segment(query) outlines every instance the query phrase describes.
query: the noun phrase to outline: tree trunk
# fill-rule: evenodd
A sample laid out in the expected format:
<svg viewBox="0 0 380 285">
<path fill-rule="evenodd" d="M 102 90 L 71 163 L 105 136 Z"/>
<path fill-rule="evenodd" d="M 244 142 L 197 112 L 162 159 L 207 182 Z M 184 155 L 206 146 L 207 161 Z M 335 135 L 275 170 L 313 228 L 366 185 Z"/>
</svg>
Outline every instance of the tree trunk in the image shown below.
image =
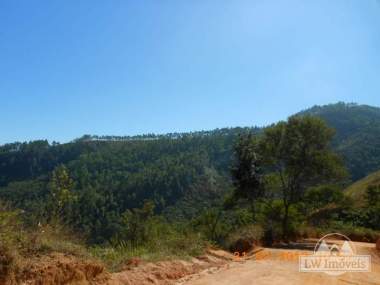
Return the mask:
<svg viewBox="0 0 380 285">
<path fill-rule="evenodd" d="M 255 202 L 257 202 L 253 199 L 250 199 L 250 209 L 252 214 L 252 218 L 255 223 L 256 221 L 256 211 Z"/>
<path fill-rule="evenodd" d="M 288 229 L 289 211 L 289 206 L 286 202 L 284 205 L 284 215 L 282 223 L 283 237 L 284 241 L 287 242 L 288 242 L 288 237 L 289 239 L 288 233 Z"/>
<path fill-rule="evenodd" d="M 216 229 L 220 219 L 222 212 L 222 210 L 220 209 L 215 220 L 214 221 L 211 232 L 211 236 L 214 241 L 216 241 L 217 237 L 216 236 Z"/>
</svg>

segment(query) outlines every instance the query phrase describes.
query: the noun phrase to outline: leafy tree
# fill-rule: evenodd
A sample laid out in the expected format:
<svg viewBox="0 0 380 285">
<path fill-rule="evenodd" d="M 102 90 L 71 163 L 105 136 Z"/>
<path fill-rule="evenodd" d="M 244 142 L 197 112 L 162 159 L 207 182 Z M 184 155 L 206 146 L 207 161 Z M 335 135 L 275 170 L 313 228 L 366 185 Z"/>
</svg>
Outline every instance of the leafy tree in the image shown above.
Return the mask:
<svg viewBox="0 0 380 285">
<path fill-rule="evenodd" d="M 279 177 L 281 194 L 284 208 L 284 213 L 282 219 L 282 224 L 283 236 L 286 240 L 289 236 L 289 210 L 292 205 L 303 200 L 305 192 L 309 187 L 336 181 L 343 178 L 346 173 L 340 158 L 330 149 L 330 143 L 334 134 L 333 129 L 329 128 L 322 120 L 314 117 L 306 116 L 295 116 L 289 118 L 287 122 L 281 122 L 266 129 L 261 142 L 261 154 L 263 158 L 263 163 L 266 167 L 268 171 L 272 172 Z"/>
<path fill-rule="evenodd" d="M 200 215 L 192 222 L 193 227 L 197 228 L 199 230 L 204 233 L 208 240 L 216 241 L 220 241 L 222 237 L 225 232 L 224 228 L 226 225 L 225 221 L 222 221 L 223 212 L 221 208 L 212 208 L 206 210 Z"/>
<path fill-rule="evenodd" d="M 148 231 L 147 227 L 149 220 L 153 218 L 155 205 L 152 201 L 145 201 L 144 206 L 140 209 L 136 208 L 132 210 L 127 210 L 122 216 L 122 224 L 124 227 L 121 239 L 130 241 L 135 244 L 141 242 L 146 242 L 149 238 Z"/>
<path fill-rule="evenodd" d="M 232 169 L 232 173 L 233 183 L 235 187 L 234 190 L 234 198 L 239 199 L 244 199 L 248 200 L 253 214 L 255 217 L 255 204 L 259 198 L 262 198 L 264 194 L 264 188 L 262 184 L 262 175 L 263 175 L 261 167 L 260 155 L 258 151 L 258 141 L 251 133 L 246 135 L 240 135 L 238 141 L 235 146 L 235 158 L 236 162 L 235 165 Z"/>
<path fill-rule="evenodd" d="M 52 173 L 51 179 L 49 183 L 49 186 L 52 204 L 52 213 L 54 218 L 59 219 L 63 218 L 63 212 L 65 208 L 75 201 L 77 197 L 73 192 L 74 182 L 70 176 L 68 170 L 64 165 L 59 165 L 61 166 L 56 167 Z"/>
</svg>

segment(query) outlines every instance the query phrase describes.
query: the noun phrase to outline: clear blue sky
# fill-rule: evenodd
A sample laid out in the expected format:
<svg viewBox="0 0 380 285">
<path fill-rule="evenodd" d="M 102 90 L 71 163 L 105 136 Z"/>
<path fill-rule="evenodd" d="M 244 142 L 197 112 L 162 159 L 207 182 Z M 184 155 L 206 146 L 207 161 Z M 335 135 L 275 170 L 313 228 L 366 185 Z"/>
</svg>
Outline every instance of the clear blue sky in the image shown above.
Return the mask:
<svg viewBox="0 0 380 285">
<path fill-rule="evenodd" d="M 65 142 L 85 134 L 102 134 L 125 135 L 211 129 L 219 127 L 263 125 L 282 119 L 295 112 L 313 105 L 344 101 L 380 106 L 380 3 L 376 0 L 322 0 L 314 1 L 268 0 L 226 1 L 194 0 L 190 1 L 172 0 L 131 1 L 123 0 L 0 0 L 0 143 L 44 138 Z"/>
</svg>

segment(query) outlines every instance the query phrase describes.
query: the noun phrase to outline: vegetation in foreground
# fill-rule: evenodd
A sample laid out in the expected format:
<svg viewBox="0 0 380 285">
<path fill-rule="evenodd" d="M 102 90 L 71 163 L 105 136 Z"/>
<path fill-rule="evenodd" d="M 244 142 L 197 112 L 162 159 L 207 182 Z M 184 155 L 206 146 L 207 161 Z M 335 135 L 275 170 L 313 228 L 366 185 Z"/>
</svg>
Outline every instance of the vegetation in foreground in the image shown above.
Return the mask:
<svg viewBox="0 0 380 285">
<path fill-rule="evenodd" d="M 352 198 L 344 193 L 348 175 L 344 162 L 334 149 L 334 131 L 320 119 L 303 114 L 271 126 L 262 131 L 243 129 L 239 138 L 220 133 L 220 137 L 187 137 L 171 139 L 165 138 L 158 143 L 153 140 L 106 143 L 93 142 L 49 149 L 45 143 L 8 146 L 8 150 L 2 149 L 1 158 L 5 161 L 2 166 L 0 197 L 10 205 L 1 207 L 0 216 L 1 275 L 16 278 L 28 259 L 53 252 L 62 252 L 82 258 L 100 260 L 111 270 L 118 270 L 132 258 L 137 256 L 149 260 L 184 258 L 201 254 L 207 246 L 213 245 L 240 252 L 250 250 L 255 243 L 269 244 L 305 237 L 316 237 L 329 232 L 342 232 L 354 240 L 376 241 L 380 227 L 380 185 L 371 183 L 365 190 L 364 201 L 361 206 L 354 206 Z M 233 161 L 228 158 L 230 152 L 235 154 Z M 234 150 L 228 149 L 235 140 Z M 45 147 L 48 152 L 40 152 Z"/>
</svg>

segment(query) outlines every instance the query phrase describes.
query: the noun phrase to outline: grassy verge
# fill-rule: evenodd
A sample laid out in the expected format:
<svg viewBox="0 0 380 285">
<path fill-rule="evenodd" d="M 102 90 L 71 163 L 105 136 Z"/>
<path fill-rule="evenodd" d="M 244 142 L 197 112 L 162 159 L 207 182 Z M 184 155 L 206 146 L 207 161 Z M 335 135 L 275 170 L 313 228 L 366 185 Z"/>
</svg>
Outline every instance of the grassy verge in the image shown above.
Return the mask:
<svg viewBox="0 0 380 285">
<path fill-rule="evenodd" d="M 185 259 L 202 254 L 207 246 L 207 243 L 195 234 L 188 234 L 184 235 L 178 234 L 177 235 L 171 236 L 164 239 L 158 239 L 149 241 L 142 244 L 134 244 L 130 242 L 125 242 L 121 241 L 116 244 L 107 246 L 100 246 L 92 247 L 88 250 L 92 256 L 102 261 L 110 271 L 118 271 L 130 260 L 137 257 L 145 261 L 153 261 L 177 259 Z"/>
</svg>

